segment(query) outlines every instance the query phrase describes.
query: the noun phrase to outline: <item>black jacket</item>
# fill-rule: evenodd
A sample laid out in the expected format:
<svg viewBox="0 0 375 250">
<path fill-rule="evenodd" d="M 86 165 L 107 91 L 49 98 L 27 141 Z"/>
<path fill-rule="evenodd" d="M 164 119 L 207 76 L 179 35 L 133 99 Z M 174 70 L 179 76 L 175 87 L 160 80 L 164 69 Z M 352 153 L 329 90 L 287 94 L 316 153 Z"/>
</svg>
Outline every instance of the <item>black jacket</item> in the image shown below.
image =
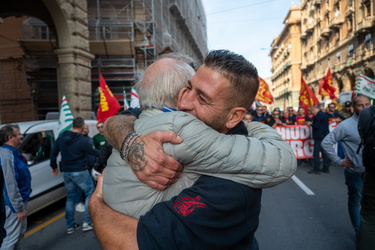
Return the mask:
<svg viewBox="0 0 375 250">
<path fill-rule="evenodd" d="M 328 117 L 324 112 L 320 111 L 314 116 L 312 125 L 313 131 L 313 139 L 316 140 L 323 140 L 323 139 L 329 132 L 329 128 Z"/>
<path fill-rule="evenodd" d="M 100 151 L 93 148 L 89 140 L 80 133 L 70 131 L 66 131 L 58 137 L 53 147 L 50 157 L 51 163 L 50 163 L 52 168 L 55 169 L 57 168 L 56 160 L 59 152 L 61 152 L 61 159 L 62 165 L 61 172 L 75 172 L 82 171 L 86 170 L 87 162 L 87 154 L 93 155 L 98 157 Z"/>
</svg>

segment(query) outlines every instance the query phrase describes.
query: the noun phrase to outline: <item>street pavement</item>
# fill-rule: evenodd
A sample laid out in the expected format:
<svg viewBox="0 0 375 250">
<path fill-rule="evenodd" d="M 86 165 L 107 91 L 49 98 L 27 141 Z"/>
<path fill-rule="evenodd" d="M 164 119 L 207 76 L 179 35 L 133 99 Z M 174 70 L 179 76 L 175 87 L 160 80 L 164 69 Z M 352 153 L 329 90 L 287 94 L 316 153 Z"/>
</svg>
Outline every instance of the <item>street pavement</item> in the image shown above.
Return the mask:
<svg viewBox="0 0 375 250">
<path fill-rule="evenodd" d="M 307 174 L 311 166 L 299 166 L 296 173 L 295 177 L 282 184 L 275 187 L 263 190 L 262 207 L 259 227 L 256 236 L 261 250 L 355 250 L 355 234 L 351 225 L 347 209 L 347 190 L 344 182 L 343 167 L 331 167 L 331 173 L 316 175 Z M 64 202 L 62 201 L 29 218 L 29 232 L 35 232 L 23 240 L 23 249 L 30 250 L 58 250 L 62 249 L 77 250 L 93 250 L 102 249 L 93 231 L 83 233 L 80 229 L 71 235 L 66 235 L 65 218 L 61 215 L 64 211 Z M 76 213 L 77 222 L 82 224 L 82 213 Z M 46 226 L 38 229 L 41 224 Z"/>
</svg>

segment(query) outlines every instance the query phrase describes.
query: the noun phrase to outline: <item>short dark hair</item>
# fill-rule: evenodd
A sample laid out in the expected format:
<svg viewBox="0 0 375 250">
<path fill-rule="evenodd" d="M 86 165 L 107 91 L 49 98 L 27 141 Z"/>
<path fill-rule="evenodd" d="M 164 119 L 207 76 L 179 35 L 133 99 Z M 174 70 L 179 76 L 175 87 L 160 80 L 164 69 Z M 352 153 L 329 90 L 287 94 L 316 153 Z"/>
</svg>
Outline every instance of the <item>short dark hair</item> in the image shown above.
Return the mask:
<svg viewBox="0 0 375 250">
<path fill-rule="evenodd" d="M 204 61 L 204 66 L 217 71 L 227 79 L 232 85 L 232 90 L 229 94 L 228 103 L 232 106 L 227 109 L 231 109 L 235 107 L 243 107 L 247 109 L 251 106 L 257 93 L 259 88 L 259 84 L 258 73 L 256 67 L 241 55 L 235 53 L 228 50 L 213 50 L 209 52 Z"/>
<path fill-rule="evenodd" d="M 18 125 L 9 124 L 11 125 L 6 125 L 0 129 L 0 144 L 1 146 L 9 140 L 8 137 L 10 136 L 14 136 L 16 135 L 14 129 L 15 128 L 17 128 L 19 131 L 20 129 Z"/>
<path fill-rule="evenodd" d="M 84 119 L 81 117 L 76 117 L 73 121 L 72 127 L 76 129 L 78 128 L 82 128 L 85 123 Z"/>
</svg>

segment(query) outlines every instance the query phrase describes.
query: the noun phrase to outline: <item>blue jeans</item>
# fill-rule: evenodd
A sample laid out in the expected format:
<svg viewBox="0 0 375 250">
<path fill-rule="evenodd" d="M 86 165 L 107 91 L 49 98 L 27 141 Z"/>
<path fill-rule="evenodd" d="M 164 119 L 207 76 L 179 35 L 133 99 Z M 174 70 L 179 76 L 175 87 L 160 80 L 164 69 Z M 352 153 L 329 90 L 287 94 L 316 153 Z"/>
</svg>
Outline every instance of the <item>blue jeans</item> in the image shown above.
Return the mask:
<svg viewBox="0 0 375 250">
<path fill-rule="evenodd" d="M 359 174 L 352 173 L 345 169 L 344 173 L 345 177 L 345 184 L 347 185 L 348 189 L 348 209 L 351 222 L 356 232 L 358 231 L 360 223 L 360 218 L 361 200 L 362 196 L 363 180 L 363 175 Z"/>
<path fill-rule="evenodd" d="M 313 151 L 314 163 L 314 171 L 320 172 L 321 171 L 320 164 L 320 153 L 322 153 L 323 161 L 323 170 L 329 170 L 330 160 L 322 149 L 321 145 L 322 141 L 323 140 L 314 140 L 314 147 Z"/>
<path fill-rule="evenodd" d="M 67 228 L 73 227 L 75 220 L 74 216 L 75 210 L 75 205 L 77 201 L 77 196 L 81 194 L 81 189 L 85 195 L 85 211 L 83 214 L 83 223 L 91 223 L 91 218 L 89 214 L 88 206 L 89 200 L 94 190 L 94 186 L 93 181 L 89 173 L 85 170 L 86 171 L 72 172 L 64 172 L 64 181 L 67 193 L 66 204 L 66 216 L 65 214 Z"/>
</svg>

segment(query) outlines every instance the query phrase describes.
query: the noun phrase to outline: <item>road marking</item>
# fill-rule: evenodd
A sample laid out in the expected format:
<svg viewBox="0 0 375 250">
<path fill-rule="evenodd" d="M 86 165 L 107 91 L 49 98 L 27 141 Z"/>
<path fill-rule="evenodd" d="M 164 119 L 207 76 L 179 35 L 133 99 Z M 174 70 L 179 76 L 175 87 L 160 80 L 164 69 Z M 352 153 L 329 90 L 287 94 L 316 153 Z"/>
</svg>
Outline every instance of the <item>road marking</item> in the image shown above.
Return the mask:
<svg viewBox="0 0 375 250">
<path fill-rule="evenodd" d="M 293 174 L 292 179 L 307 195 L 315 195 L 303 182 L 294 175 Z"/>
<path fill-rule="evenodd" d="M 25 233 L 24 238 L 28 237 L 29 236 L 30 236 L 38 231 L 43 228 L 54 222 L 64 216 L 65 216 L 65 212 L 61 212 L 63 213 L 59 214 L 51 219 L 45 222 L 29 231 Z"/>
</svg>

